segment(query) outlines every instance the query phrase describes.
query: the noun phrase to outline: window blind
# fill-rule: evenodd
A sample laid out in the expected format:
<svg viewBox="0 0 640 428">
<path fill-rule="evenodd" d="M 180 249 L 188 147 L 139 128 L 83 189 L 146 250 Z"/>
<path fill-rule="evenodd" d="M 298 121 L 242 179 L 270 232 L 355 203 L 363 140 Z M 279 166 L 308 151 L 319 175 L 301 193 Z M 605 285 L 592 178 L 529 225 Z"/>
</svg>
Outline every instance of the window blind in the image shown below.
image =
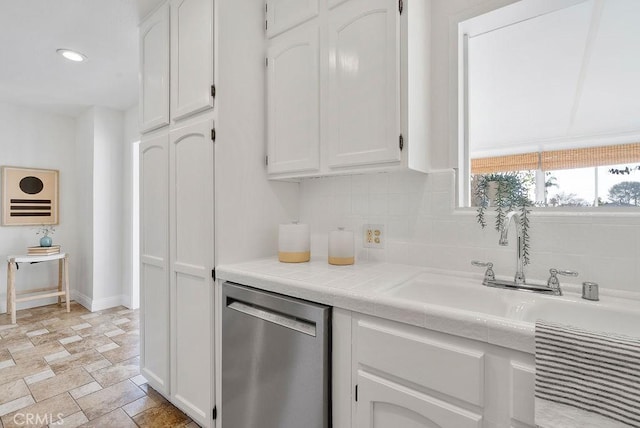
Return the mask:
<svg viewBox="0 0 640 428">
<path fill-rule="evenodd" d="M 640 163 L 640 143 L 627 144 L 571 149 L 538 152 L 473 159 L 471 161 L 471 174 L 480 174 L 541 169 L 545 171 L 592 167 L 630 163 Z"/>
</svg>

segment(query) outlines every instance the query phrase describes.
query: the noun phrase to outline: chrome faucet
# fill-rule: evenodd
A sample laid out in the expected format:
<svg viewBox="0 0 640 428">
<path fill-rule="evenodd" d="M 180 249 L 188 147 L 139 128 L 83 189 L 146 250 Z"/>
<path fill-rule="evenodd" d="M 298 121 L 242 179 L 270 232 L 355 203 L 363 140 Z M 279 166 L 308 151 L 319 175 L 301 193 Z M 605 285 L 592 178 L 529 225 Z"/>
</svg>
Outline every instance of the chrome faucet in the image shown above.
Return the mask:
<svg viewBox="0 0 640 428">
<path fill-rule="evenodd" d="M 524 266 L 524 239 L 521 226 L 519 213 L 512 211 L 506 215 L 500 234 L 499 245 L 504 246 L 508 246 L 508 230 L 512 220 L 515 224 L 517 239 L 516 251 L 517 265 L 517 270 L 514 278 L 514 282 L 517 286 L 525 283 Z"/>
<path fill-rule="evenodd" d="M 514 290 L 518 290 L 538 293 L 549 294 L 557 296 L 562 296 L 562 291 L 558 277 L 558 275 L 578 277 L 578 272 L 565 270 L 560 270 L 555 268 L 549 269 L 550 276 L 545 285 L 541 284 L 519 283 L 512 281 L 496 279 L 493 269 L 493 262 L 472 261 L 471 264 L 477 267 L 486 267 L 484 278 L 482 284 L 489 287 Z M 583 298 L 591 300 L 598 300 L 598 285 L 595 283 L 583 283 Z"/>
</svg>

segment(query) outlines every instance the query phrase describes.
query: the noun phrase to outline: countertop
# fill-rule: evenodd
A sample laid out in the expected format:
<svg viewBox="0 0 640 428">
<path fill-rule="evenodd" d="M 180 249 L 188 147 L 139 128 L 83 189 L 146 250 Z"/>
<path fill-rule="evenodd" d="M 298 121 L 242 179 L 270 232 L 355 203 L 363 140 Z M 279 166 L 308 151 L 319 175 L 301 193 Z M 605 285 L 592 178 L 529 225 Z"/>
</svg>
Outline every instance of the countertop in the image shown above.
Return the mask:
<svg viewBox="0 0 640 428">
<path fill-rule="evenodd" d="M 384 292 L 420 274 L 429 272 L 445 276 L 450 280 L 469 277 L 460 274 L 429 269 L 408 265 L 362 261 L 350 266 L 331 266 L 323 258 L 314 258 L 308 263 L 281 263 L 274 257 L 235 264 L 216 266 L 216 278 L 335 307 L 404 323 L 534 354 L 534 328 L 533 324 L 461 310 L 386 296 Z M 479 285 L 482 278 L 478 277 Z"/>
</svg>

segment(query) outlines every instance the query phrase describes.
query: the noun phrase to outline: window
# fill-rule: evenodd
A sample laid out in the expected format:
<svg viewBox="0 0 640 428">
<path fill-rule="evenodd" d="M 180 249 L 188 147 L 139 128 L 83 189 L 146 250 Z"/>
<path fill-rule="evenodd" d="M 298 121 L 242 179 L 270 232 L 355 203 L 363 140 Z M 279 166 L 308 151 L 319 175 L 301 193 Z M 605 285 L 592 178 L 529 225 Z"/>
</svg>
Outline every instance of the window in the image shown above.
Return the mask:
<svg viewBox="0 0 640 428">
<path fill-rule="evenodd" d="M 640 0 L 560 0 L 552 2 L 523 0 L 459 23 L 459 98 L 460 173 L 472 180 L 460 180 L 461 205 L 474 205 L 474 177 L 489 174 L 517 174 L 538 206 L 557 207 L 640 206 L 640 56 L 630 54 L 640 50 L 640 30 L 635 17 L 640 16 Z"/>
<path fill-rule="evenodd" d="M 530 198 L 538 206 L 561 207 L 626 206 L 640 206 L 640 143 L 632 144 L 563 150 L 471 159 L 471 176 L 499 173 L 517 173 L 528 189 Z M 472 200 L 472 205 L 478 203 Z"/>
</svg>

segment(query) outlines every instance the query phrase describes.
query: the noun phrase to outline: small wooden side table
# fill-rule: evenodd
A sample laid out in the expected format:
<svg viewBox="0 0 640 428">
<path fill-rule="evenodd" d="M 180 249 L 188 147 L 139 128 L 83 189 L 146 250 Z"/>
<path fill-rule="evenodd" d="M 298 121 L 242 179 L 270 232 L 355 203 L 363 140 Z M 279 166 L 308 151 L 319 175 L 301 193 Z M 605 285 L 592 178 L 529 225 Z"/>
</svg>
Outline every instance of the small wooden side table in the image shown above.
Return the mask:
<svg viewBox="0 0 640 428">
<path fill-rule="evenodd" d="M 16 303 L 50 297 L 58 296 L 58 304 L 62 304 L 62 296 L 65 296 L 67 312 L 70 312 L 69 278 L 68 263 L 68 255 L 65 253 L 50 255 L 12 255 L 7 257 L 7 313 L 11 313 L 11 323 L 16 324 Z M 27 290 L 16 292 L 15 285 L 15 279 L 18 263 L 33 263 L 54 261 L 58 259 L 58 283 L 57 287 L 49 287 Z M 22 295 L 25 294 L 33 294 L 25 297 L 16 298 L 16 295 Z M 57 290 L 54 292 L 49 292 L 53 290 Z"/>
</svg>

